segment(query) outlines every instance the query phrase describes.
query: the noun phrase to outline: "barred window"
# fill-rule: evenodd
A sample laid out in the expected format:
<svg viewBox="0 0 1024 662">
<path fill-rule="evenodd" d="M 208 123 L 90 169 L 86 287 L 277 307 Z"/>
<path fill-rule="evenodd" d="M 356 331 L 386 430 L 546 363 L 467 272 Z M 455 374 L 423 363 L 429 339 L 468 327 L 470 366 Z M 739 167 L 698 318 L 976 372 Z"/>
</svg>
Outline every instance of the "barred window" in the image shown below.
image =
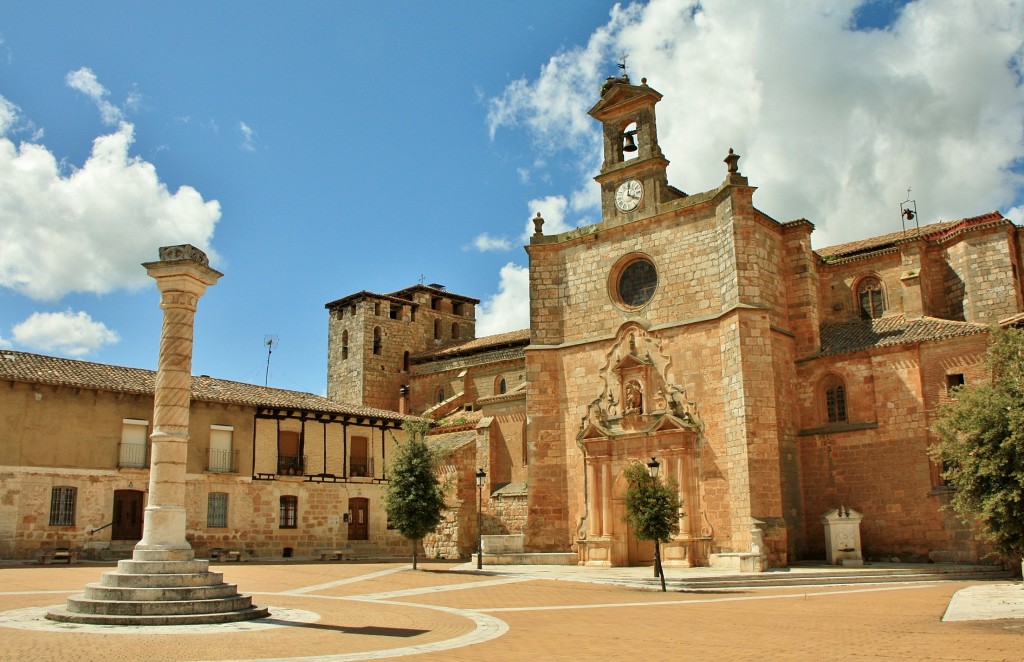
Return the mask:
<svg viewBox="0 0 1024 662">
<path fill-rule="evenodd" d="M 828 423 L 834 423 L 845 422 L 848 420 L 847 413 L 847 406 L 845 388 L 844 384 L 837 378 L 832 378 L 827 383 L 825 389 L 825 395 L 826 413 Z"/>
<path fill-rule="evenodd" d="M 75 526 L 75 520 L 76 501 L 77 493 L 77 487 L 60 486 L 58 487 L 53 487 L 51 491 L 51 500 L 49 524 L 52 526 Z"/>
<path fill-rule="evenodd" d="M 212 492 L 208 494 L 208 506 L 207 527 L 212 528 L 225 528 L 228 526 L 227 519 L 227 509 L 228 497 L 227 493 L 217 492 Z"/>
<path fill-rule="evenodd" d="M 279 528 L 297 528 L 297 504 L 298 500 L 296 496 L 282 496 L 280 499 L 280 521 Z"/>
</svg>

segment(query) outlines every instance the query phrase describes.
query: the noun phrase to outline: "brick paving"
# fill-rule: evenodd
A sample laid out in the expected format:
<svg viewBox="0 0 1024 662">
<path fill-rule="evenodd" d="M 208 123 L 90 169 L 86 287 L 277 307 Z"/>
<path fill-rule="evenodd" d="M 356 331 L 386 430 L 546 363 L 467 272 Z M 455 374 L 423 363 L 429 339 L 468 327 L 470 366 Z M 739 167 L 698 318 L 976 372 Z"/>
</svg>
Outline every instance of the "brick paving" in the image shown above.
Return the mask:
<svg viewBox="0 0 1024 662">
<path fill-rule="evenodd" d="M 102 661 L 143 660 L 147 662 L 304 659 L 339 661 L 414 655 L 417 660 L 543 660 L 596 655 L 661 660 L 1011 660 L 1024 660 L 1024 620 L 1006 619 L 942 622 L 942 616 L 958 590 L 963 602 L 985 613 L 993 602 L 1012 602 L 1024 588 L 983 582 L 951 582 L 772 588 L 662 593 L 640 585 L 649 579 L 650 569 L 517 568 L 515 572 L 477 572 L 468 566 L 429 563 L 414 572 L 406 564 L 304 563 L 270 564 L 245 563 L 219 566 L 226 578 L 278 616 L 266 622 L 168 628 L 74 626 L 41 620 L 42 608 L 62 603 L 111 566 L 87 565 L 65 567 L 20 565 L 0 566 L 0 659 Z"/>
</svg>

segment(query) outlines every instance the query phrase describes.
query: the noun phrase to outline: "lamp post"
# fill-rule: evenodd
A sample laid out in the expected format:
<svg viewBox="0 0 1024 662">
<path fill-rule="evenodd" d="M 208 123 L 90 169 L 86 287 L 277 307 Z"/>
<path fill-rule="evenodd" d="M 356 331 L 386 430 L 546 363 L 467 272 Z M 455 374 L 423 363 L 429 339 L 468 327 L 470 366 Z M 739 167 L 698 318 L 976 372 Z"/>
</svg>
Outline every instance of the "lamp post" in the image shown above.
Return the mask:
<svg viewBox="0 0 1024 662">
<path fill-rule="evenodd" d="M 475 473 L 478 490 L 477 544 L 477 568 L 482 570 L 482 508 L 483 504 L 482 493 L 483 488 L 486 477 L 486 472 L 481 468 Z"/>
<path fill-rule="evenodd" d="M 665 581 L 663 571 L 661 566 L 660 547 L 660 541 L 656 536 L 654 541 L 655 549 L 654 569 L 655 577 L 660 577 L 663 591 L 665 590 Z M 657 488 L 660 464 L 654 456 L 647 465 L 653 483 L 653 487 Z"/>
</svg>

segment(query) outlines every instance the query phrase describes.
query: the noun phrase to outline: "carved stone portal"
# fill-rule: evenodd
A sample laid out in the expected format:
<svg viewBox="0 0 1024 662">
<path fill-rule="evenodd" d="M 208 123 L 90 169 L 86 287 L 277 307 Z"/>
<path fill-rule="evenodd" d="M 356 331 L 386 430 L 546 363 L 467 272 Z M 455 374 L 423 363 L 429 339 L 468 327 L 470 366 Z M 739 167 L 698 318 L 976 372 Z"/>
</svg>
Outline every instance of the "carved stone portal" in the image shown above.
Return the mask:
<svg viewBox="0 0 1024 662">
<path fill-rule="evenodd" d="M 678 486 L 683 508 L 680 514 L 680 534 L 664 546 L 664 564 L 680 566 L 703 565 L 706 561 L 713 530 L 707 518 L 700 481 L 700 444 L 702 428 L 695 403 L 688 400 L 684 389 L 670 380 L 671 358 L 662 351 L 660 339 L 634 322 L 622 327 L 607 351 L 594 398 L 582 417 L 577 439 L 584 456 L 585 508 L 580 520 L 577 539 L 582 564 L 612 566 L 645 564 L 653 559 L 653 543 L 638 544 L 623 520 L 625 484 L 621 474 L 629 463 L 657 457 L 662 465 L 662 477 Z"/>
</svg>

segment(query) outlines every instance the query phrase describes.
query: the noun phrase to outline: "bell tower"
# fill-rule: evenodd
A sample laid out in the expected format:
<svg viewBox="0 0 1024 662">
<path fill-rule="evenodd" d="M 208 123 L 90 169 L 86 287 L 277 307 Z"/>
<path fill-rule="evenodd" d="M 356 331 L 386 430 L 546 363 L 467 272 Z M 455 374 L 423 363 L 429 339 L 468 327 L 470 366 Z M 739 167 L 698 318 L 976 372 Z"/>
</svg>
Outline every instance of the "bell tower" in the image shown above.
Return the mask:
<svg viewBox="0 0 1024 662">
<path fill-rule="evenodd" d="M 601 100 L 588 112 L 603 126 L 603 162 L 600 174 L 594 178 L 601 186 L 602 208 L 603 219 L 616 225 L 655 214 L 659 203 L 686 195 L 668 185 L 666 171 L 669 162 L 664 156 L 658 143 L 655 106 L 663 96 L 648 85 L 645 77 L 640 86 L 632 85 L 627 75 L 608 78 L 601 88 Z"/>
</svg>

